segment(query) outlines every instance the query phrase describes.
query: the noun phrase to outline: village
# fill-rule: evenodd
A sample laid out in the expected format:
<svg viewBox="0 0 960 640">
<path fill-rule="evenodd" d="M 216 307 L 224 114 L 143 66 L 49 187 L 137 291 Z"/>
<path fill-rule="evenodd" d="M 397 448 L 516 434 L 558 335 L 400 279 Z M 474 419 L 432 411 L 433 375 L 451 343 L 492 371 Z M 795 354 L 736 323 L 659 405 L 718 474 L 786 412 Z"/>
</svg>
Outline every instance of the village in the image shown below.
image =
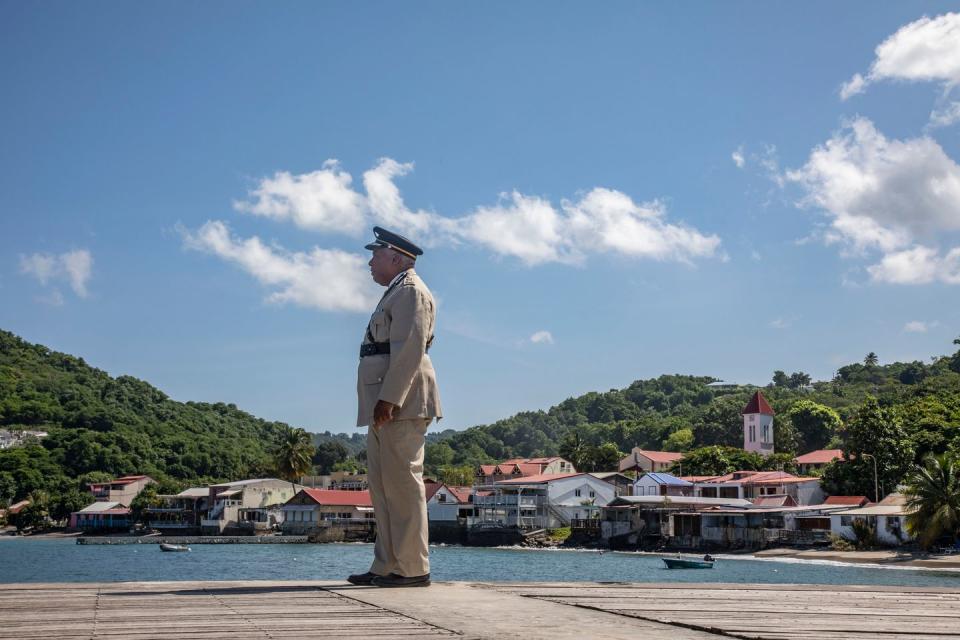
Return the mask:
<svg viewBox="0 0 960 640">
<path fill-rule="evenodd" d="M 794 459 L 800 476 L 782 471 L 736 471 L 718 476 L 687 476 L 668 471 L 682 468 L 683 453 L 633 449 L 613 471 L 582 473 L 563 457 L 519 458 L 478 466 L 472 486 L 452 486 L 424 478 L 431 542 L 483 546 L 517 545 L 548 546 L 556 545 L 633 550 L 757 551 L 777 547 L 812 548 L 858 541 L 857 524 L 874 533 L 875 544 L 894 548 L 910 544 L 904 496 L 895 492 L 882 497 L 825 495 L 815 471 L 842 457 L 842 450 L 815 450 Z M 173 495 L 159 495 L 135 518 L 132 501 L 155 480 L 145 475 L 132 475 L 89 485 L 91 504 L 72 514 L 66 530 L 89 536 L 159 535 L 165 539 L 190 537 L 193 542 L 224 541 L 250 536 L 313 542 L 372 541 L 376 535 L 374 511 L 364 474 L 338 472 L 323 476 L 304 476 L 297 483 L 274 478 L 246 479 L 187 489 Z M 759 390 L 742 410 L 745 450 L 770 455 L 774 450 L 774 413 Z M 11 504 L 7 511 L 14 514 L 27 503 Z"/>
</svg>

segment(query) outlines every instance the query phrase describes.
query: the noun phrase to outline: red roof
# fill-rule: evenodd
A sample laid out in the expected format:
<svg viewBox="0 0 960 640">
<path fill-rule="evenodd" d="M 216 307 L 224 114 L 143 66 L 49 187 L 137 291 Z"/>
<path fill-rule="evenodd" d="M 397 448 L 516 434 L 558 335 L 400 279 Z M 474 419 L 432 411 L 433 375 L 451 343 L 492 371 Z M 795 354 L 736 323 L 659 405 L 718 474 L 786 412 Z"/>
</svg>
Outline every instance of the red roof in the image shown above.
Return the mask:
<svg viewBox="0 0 960 640">
<path fill-rule="evenodd" d="M 589 475 L 585 473 L 562 473 L 558 474 L 540 474 L 527 477 L 517 478 L 501 481 L 496 484 L 527 484 L 534 483 L 538 484 L 575 476 Z"/>
<path fill-rule="evenodd" d="M 431 481 L 430 482 L 424 481 L 425 493 L 425 501 L 429 502 L 430 499 L 443 487 L 443 483 L 439 483 Z"/>
<path fill-rule="evenodd" d="M 305 493 L 319 505 L 324 506 L 358 506 L 373 507 L 369 490 L 358 491 L 344 490 L 330 490 L 307 488 L 301 490 Z"/>
<path fill-rule="evenodd" d="M 473 487 L 459 486 L 447 486 L 447 488 L 452 495 L 456 498 L 459 504 L 466 504 L 470 503 L 470 498 L 473 491 Z"/>
<path fill-rule="evenodd" d="M 754 414 L 775 415 L 775 413 L 766 400 L 760 391 L 757 391 L 741 412 L 743 414 Z"/>
<path fill-rule="evenodd" d="M 797 457 L 793 460 L 798 464 L 826 464 L 838 459 L 842 459 L 843 453 L 841 449 L 830 449 L 828 450 L 818 450 L 807 453 Z"/>
<path fill-rule="evenodd" d="M 637 450 L 634 452 L 645 457 L 654 462 L 663 463 L 669 463 L 677 461 L 683 458 L 684 453 L 676 452 L 653 451 L 641 450 Z"/>
<path fill-rule="evenodd" d="M 486 476 L 495 474 L 498 465 L 480 465 L 479 470 L 481 475 Z"/>
<path fill-rule="evenodd" d="M 831 496 L 827 497 L 823 504 L 834 505 L 847 505 L 862 506 L 870 501 L 866 496 L 837 496 Z"/>
<path fill-rule="evenodd" d="M 502 464 L 513 463 L 525 463 L 543 465 L 547 465 L 554 461 L 561 459 L 558 455 L 553 457 L 527 458 L 515 458 L 504 461 Z"/>
<path fill-rule="evenodd" d="M 780 484 L 805 482 L 818 479 L 813 477 L 799 477 L 785 472 L 779 471 L 760 472 L 756 471 L 739 471 L 705 481 L 709 483 L 736 483 L 745 485 L 766 484 Z"/>
</svg>

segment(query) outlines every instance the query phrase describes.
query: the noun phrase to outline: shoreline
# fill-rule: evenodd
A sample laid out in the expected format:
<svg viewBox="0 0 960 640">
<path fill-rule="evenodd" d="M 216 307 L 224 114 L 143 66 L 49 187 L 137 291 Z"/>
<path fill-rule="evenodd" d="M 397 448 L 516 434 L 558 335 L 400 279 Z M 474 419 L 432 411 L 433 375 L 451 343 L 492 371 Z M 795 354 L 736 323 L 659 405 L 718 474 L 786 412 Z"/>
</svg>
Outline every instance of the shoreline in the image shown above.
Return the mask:
<svg viewBox="0 0 960 640">
<path fill-rule="evenodd" d="M 751 554 L 754 558 L 769 560 L 783 559 L 838 562 L 843 563 L 872 565 L 890 567 L 960 570 L 960 554 L 948 555 L 933 555 L 921 552 L 906 552 L 894 550 L 861 551 L 802 550 L 779 548 L 762 550 Z"/>
</svg>

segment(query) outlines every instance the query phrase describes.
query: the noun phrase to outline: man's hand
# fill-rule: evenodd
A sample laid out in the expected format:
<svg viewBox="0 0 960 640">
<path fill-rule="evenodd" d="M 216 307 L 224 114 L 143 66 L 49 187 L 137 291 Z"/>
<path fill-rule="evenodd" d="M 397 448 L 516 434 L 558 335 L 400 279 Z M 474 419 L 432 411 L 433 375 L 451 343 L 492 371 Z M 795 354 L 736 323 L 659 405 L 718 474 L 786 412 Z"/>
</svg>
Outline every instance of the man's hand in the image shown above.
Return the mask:
<svg viewBox="0 0 960 640">
<path fill-rule="evenodd" d="M 392 420 L 397 406 L 389 402 L 382 400 L 378 400 L 374 410 L 374 428 L 378 428 Z"/>
</svg>

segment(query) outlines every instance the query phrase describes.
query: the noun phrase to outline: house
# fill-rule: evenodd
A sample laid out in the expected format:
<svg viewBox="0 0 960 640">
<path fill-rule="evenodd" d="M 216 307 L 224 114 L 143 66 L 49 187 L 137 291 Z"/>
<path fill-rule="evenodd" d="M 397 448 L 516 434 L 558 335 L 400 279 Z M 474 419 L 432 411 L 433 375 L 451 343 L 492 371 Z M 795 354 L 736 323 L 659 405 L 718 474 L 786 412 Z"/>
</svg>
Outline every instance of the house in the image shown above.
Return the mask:
<svg viewBox="0 0 960 640">
<path fill-rule="evenodd" d="M 843 452 L 839 449 L 826 449 L 813 451 L 794 458 L 794 461 L 797 466 L 800 473 L 807 474 L 823 468 L 828 464 L 836 460 L 843 460 Z"/>
<path fill-rule="evenodd" d="M 822 504 L 825 495 L 821 488 L 819 479 L 815 477 L 800 477 L 781 471 L 736 471 L 729 474 L 712 478 L 701 478 L 694 480 L 688 477 L 684 479 L 694 482 L 694 495 L 704 497 L 737 498 L 749 500 L 768 495 L 790 495 L 798 505 Z"/>
<path fill-rule="evenodd" d="M 651 472 L 641 476 L 633 483 L 633 496 L 692 496 L 694 486 L 692 482 L 677 477 L 668 473 Z"/>
<path fill-rule="evenodd" d="M 279 512 L 272 508 L 285 503 L 304 487 L 274 478 L 264 478 L 238 481 L 209 486 L 207 499 L 208 511 L 201 520 L 201 533 L 205 535 L 238 534 L 249 533 L 250 525 L 241 526 L 240 522 L 269 522 L 271 514 L 277 517 Z"/>
<path fill-rule="evenodd" d="M 168 535 L 190 535 L 199 534 L 203 517 L 211 505 L 209 501 L 210 492 L 208 487 L 193 487 L 175 494 L 162 494 L 157 496 L 161 504 L 155 507 L 147 507 L 144 511 L 147 526 Z"/>
<path fill-rule="evenodd" d="M 14 430 L 0 429 L 0 449 L 5 449 L 25 445 L 30 443 L 32 439 L 38 440 L 48 436 L 48 432 L 36 430 Z"/>
<path fill-rule="evenodd" d="M 695 513 L 679 513 L 674 515 L 675 520 L 686 519 L 689 524 L 686 534 L 691 538 L 683 542 L 684 546 L 710 547 L 726 549 L 761 548 L 770 544 L 812 544 L 827 541 L 830 530 L 830 513 L 841 511 L 846 507 L 835 505 L 822 505 L 767 506 L 762 504 L 751 504 L 745 507 L 714 507 Z M 674 530 L 681 528 L 675 525 Z"/>
<path fill-rule="evenodd" d="M 368 522 L 374 520 L 374 511 L 369 491 L 337 490 L 303 488 L 282 506 L 282 529 L 284 534 L 304 534 L 325 524 L 347 521 L 358 522 Z"/>
<path fill-rule="evenodd" d="M 431 482 L 425 482 L 428 517 L 429 522 L 448 522 L 455 523 L 474 516 L 473 487 L 449 486 L 443 483 Z"/>
<path fill-rule="evenodd" d="M 741 412 L 743 418 L 744 450 L 759 453 L 766 456 L 774 453 L 774 411 L 766 400 L 761 391 L 757 390 Z"/>
<path fill-rule="evenodd" d="M 491 465 L 480 465 L 476 473 L 475 486 L 489 487 L 499 481 L 544 474 L 574 473 L 576 471 L 572 463 L 558 456 L 552 457 L 530 458 L 515 458 Z"/>
<path fill-rule="evenodd" d="M 676 452 L 652 451 L 646 450 L 636 447 L 632 449 L 631 453 L 619 462 L 618 469 L 621 472 L 627 471 L 650 472 L 667 471 L 676 462 L 682 459 L 683 454 Z"/>
<path fill-rule="evenodd" d="M 617 496 L 624 495 L 631 495 L 633 491 L 633 485 L 634 481 L 631 477 L 618 472 L 592 472 L 591 475 L 608 483 L 614 486 L 615 490 Z"/>
<path fill-rule="evenodd" d="M 633 495 L 617 497 L 601 510 L 601 538 L 610 541 L 612 547 L 645 546 L 645 542 L 652 546 L 658 544 L 661 540 L 675 535 L 670 514 L 681 511 L 696 511 L 717 506 L 744 507 L 750 505 L 748 501 L 735 498 L 709 498 L 690 496 Z"/>
<path fill-rule="evenodd" d="M 87 531 L 127 531 L 132 526 L 131 509 L 120 502 L 112 501 L 97 501 L 77 512 L 72 513 L 69 522 L 69 528 Z"/>
<path fill-rule="evenodd" d="M 889 495 L 878 503 L 854 509 L 845 509 L 831 513 L 831 529 L 832 533 L 852 541 L 857 539 L 853 527 L 854 520 L 862 520 L 875 529 L 877 541 L 883 544 L 894 546 L 899 546 L 913 539 L 906 530 L 906 518 L 909 512 L 906 506 L 906 498 L 901 494 L 894 493 Z"/>
<path fill-rule="evenodd" d="M 304 476 L 300 478 L 300 484 L 306 487 L 325 489 L 358 490 L 368 490 L 368 474 L 362 474 L 351 471 L 335 471 L 330 474 L 317 476 Z"/>
<path fill-rule="evenodd" d="M 89 483 L 88 488 L 95 500 L 119 502 L 129 507 L 134 499 L 146 486 L 157 483 L 147 475 L 132 475 L 117 478 L 108 482 L 94 483 Z"/>
<path fill-rule="evenodd" d="M 551 528 L 570 525 L 572 521 L 592 518 L 599 514 L 599 508 L 615 498 L 615 490 L 612 485 L 587 473 L 566 473 L 562 474 L 542 474 L 499 481 L 494 484 L 491 495 L 483 495 L 478 491 L 473 498 L 477 516 L 471 520 L 471 524 L 492 523 L 510 527 L 514 526 L 524 529 Z"/>
</svg>

